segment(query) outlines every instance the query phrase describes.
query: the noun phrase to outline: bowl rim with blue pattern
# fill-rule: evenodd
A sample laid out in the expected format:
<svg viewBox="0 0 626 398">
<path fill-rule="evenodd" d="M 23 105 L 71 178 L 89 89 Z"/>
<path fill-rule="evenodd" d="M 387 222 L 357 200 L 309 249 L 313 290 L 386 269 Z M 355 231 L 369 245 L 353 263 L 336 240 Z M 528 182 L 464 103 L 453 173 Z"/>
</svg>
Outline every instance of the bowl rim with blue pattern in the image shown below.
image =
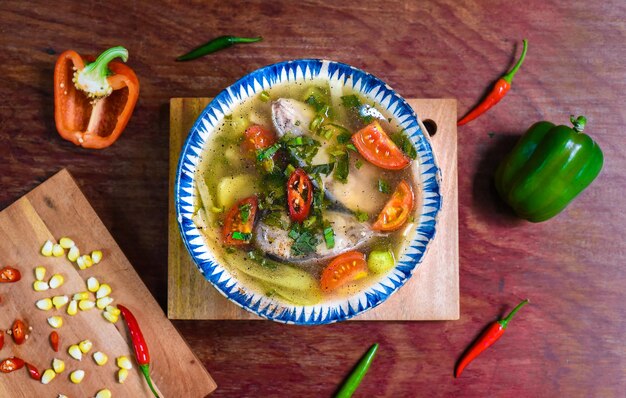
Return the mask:
<svg viewBox="0 0 626 398">
<path fill-rule="evenodd" d="M 205 108 L 195 122 L 182 148 L 177 169 L 174 196 L 177 221 L 184 245 L 203 276 L 224 296 L 237 305 L 263 318 L 287 324 L 312 325 L 326 324 L 346 320 L 378 306 L 405 284 L 422 261 L 428 246 L 435 234 L 437 217 L 442 204 L 440 189 L 441 172 L 436 163 L 426 130 L 408 103 L 383 81 L 368 73 L 349 65 L 329 60 L 311 59 L 300 59 L 281 62 L 263 67 L 246 75 L 219 93 Z M 414 237 L 400 258 L 395 268 L 378 281 L 364 290 L 345 298 L 313 305 L 300 305 L 290 304 L 273 297 L 268 297 L 248 288 L 221 265 L 212 253 L 201 232 L 193 222 L 196 168 L 202 149 L 221 120 L 243 101 L 275 85 L 289 81 L 300 81 L 317 78 L 337 80 L 350 87 L 364 97 L 374 100 L 378 106 L 394 115 L 411 139 L 417 150 L 419 165 L 419 179 L 422 190 L 422 206 Z"/>
</svg>

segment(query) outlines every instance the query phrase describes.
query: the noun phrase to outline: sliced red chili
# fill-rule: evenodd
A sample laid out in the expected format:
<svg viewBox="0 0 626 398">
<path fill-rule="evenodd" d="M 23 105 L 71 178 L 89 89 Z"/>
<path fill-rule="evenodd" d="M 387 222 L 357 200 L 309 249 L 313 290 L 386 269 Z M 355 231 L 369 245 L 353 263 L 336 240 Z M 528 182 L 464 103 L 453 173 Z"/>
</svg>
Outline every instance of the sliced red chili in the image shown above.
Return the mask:
<svg viewBox="0 0 626 398">
<path fill-rule="evenodd" d="M 4 360 L 0 362 L 0 372 L 7 373 L 9 373 L 15 371 L 24 367 L 25 363 L 22 359 L 16 357 L 12 357 Z"/>
<path fill-rule="evenodd" d="M 10 266 L 6 266 L 0 270 L 0 283 L 7 283 L 16 282 L 20 280 L 21 279 L 21 275 L 20 271 Z"/>
<path fill-rule="evenodd" d="M 39 380 L 41 379 L 41 375 L 38 369 L 33 365 L 29 363 L 25 362 L 25 364 L 29 373 L 30 377 L 35 380 Z"/>
<path fill-rule="evenodd" d="M 57 332 L 56 331 L 52 331 L 50 334 L 49 339 L 52 349 L 56 352 L 60 351 L 59 350 L 59 336 Z"/>
<path fill-rule="evenodd" d="M 4 331 L 0 330 L 0 351 L 3 347 L 4 345 Z"/>
<path fill-rule="evenodd" d="M 11 329 L 11 333 L 14 341 L 18 346 L 24 343 L 27 337 L 27 333 L 28 329 L 27 325 L 21 320 L 17 319 L 14 322 Z"/>
<path fill-rule="evenodd" d="M 312 196 L 313 186 L 311 180 L 303 169 L 297 168 L 291 175 L 287 183 L 288 204 L 290 217 L 294 222 L 302 222 L 308 217 L 312 201 Z"/>
</svg>

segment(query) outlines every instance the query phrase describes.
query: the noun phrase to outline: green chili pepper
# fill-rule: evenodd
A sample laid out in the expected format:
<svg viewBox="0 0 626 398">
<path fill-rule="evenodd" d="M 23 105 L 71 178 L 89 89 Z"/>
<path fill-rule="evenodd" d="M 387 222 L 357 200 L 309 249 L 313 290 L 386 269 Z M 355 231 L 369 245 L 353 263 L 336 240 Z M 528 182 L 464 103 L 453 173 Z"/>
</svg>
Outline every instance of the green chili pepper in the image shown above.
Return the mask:
<svg viewBox="0 0 626 398">
<path fill-rule="evenodd" d="M 234 44 L 245 43 L 251 43 L 261 41 L 263 37 L 248 38 L 232 36 L 221 36 L 216 38 L 215 38 L 183 55 L 177 58 L 176 61 L 189 61 L 220 50 L 233 46 Z"/>
<path fill-rule="evenodd" d="M 378 349 L 378 343 L 373 345 L 361 359 L 335 396 L 335 398 L 347 398 L 351 397 L 358 387 L 369 368 Z"/>
<path fill-rule="evenodd" d="M 495 179 L 497 189 L 502 198 L 508 203 L 519 216 L 533 222 L 539 222 L 547 220 L 560 212 L 597 177 L 603 165 L 603 154 L 598 145 L 587 135 L 582 133 L 586 120 L 582 115 L 577 118 L 570 118 L 574 128 L 562 125 L 556 126 L 552 123 L 545 121 L 537 122 L 527 131 L 514 148 L 497 169 Z"/>
</svg>

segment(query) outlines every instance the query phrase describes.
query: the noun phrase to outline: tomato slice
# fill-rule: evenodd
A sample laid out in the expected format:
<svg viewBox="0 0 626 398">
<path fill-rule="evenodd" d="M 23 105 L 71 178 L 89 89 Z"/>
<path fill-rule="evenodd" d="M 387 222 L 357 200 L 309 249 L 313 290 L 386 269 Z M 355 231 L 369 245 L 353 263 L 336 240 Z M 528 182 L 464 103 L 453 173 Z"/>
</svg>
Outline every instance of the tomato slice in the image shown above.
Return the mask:
<svg viewBox="0 0 626 398">
<path fill-rule="evenodd" d="M 406 167 L 410 164 L 410 160 L 395 144 L 384 131 L 378 121 L 374 121 L 351 136 L 351 140 L 361 155 L 369 162 L 381 168 L 391 170 L 400 170 Z"/>
<path fill-rule="evenodd" d="M 322 290 L 329 292 L 347 283 L 357 280 L 366 276 L 368 271 L 365 255 L 357 251 L 349 251 L 335 258 L 331 262 L 323 271 L 321 277 L 321 286 Z"/>
<path fill-rule="evenodd" d="M 240 246 L 248 244 L 252 237 L 252 231 L 258 205 L 258 200 L 256 196 L 252 196 L 241 200 L 231 207 L 224 220 L 222 231 L 223 243 L 230 246 Z"/>
<path fill-rule="evenodd" d="M 21 273 L 16 269 L 12 267 L 8 266 L 6 266 L 0 270 L 0 283 L 5 283 L 16 282 L 20 280 L 21 278 Z"/>
<path fill-rule="evenodd" d="M 266 148 L 274 144 L 277 140 L 276 136 L 272 131 L 268 130 L 263 127 L 259 125 L 252 125 L 245 130 L 244 135 L 244 139 L 241 145 L 243 152 L 247 154 L 254 154 L 257 150 Z"/>
<path fill-rule="evenodd" d="M 287 183 L 287 195 L 289 212 L 291 220 L 297 222 L 302 222 L 308 217 L 312 201 L 313 186 L 311 181 L 306 172 L 303 169 L 299 168 L 293 171 Z"/>
<path fill-rule="evenodd" d="M 372 229 L 379 231 L 394 231 L 401 227 L 407 220 L 414 206 L 414 195 L 411 186 L 403 179 L 397 187 L 389 201 L 388 201 L 372 226 Z"/>
</svg>

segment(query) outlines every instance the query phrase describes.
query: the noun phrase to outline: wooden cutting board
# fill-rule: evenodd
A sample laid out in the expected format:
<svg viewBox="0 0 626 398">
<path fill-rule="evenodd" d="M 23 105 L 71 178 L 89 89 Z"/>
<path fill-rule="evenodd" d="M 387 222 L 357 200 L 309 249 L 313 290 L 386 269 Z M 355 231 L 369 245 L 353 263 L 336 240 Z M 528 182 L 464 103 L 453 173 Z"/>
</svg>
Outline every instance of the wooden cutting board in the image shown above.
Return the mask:
<svg viewBox="0 0 626 398">
<path fill-rule="evenodd" d="M 125 325 L 121 318 L 115 325 L 105 320 L 97 308 L 70 316 L 66 314 L 67 306 L 59 310 L 41 311 L 35 307 L 35 301 L 41 298 L 86 291 L 85 280 L 91 275 L 111 286 L 114 303 L 124 304 L 133 311 L 139 322 L 149 346 L 152 362 L 151 375 L 163 397 L 204 397 L 216 388 L 216 384 L 165 315 L 94 211 L 68 172 L 62 170 L 0 213 L 0 265 L 13 265 L 22 272 L 22 281 L 9 284 L 0 284 L 0 329 L 7 330 L 16 318 L 26 321 L 33 329 L 29 338 L 22 346 L 15 345 L 11 337 L 6 335 L 4 348 L 0 352 L 0 359 L 18 356 L 38 367 L 40 371 L 51 367 L 51 360 L 56 357 L 65 361 L 66 370 L 46 385 L 29 378 L 26 368 L 7 374 L 0 373 L 0 396 L 13 398 L 54 397 L 61 393 L 71 397 L 93 397 L 101 388 L 108 388 L 114 397 L 152 397 L 135 361 Z M 84 253 L 100 248 L 104 255 L 101 262 L 81 272 L 64 257 L 45 257 L 40 254 L 40 248 L 45 241 L 58 239 L 64 236 L 71 237 Z M 39 265 L 47 268 L 46 281 L 55 273 L 63 274 L 66 283 L 56 289 L 38 293 L 33 290 L 34 268 Z M 49 334 L 53 329 L 47 324 L 47 317 L 60 314 L 65 324 L 58 330 L 61 342 L 59 353 L 53 352 L 48 341 Z M 125 355 L 132 359 L 134 366 L 124 384 L 116 383 L 116 357 Z M 78 362 L 67 354 L 68 347 L 85 339 L 91 340 L 94 348 Z M 81 384 L 72 384 L 69 379 L 70 372 L 79 369 L 85 370 L 85 377 Z M 92 357 L 95 351 L 101 351 L 108 355 L 109 360 L 103 367 L 97 366 Z"/>
<path fill-rule="evenodd" d="M 354 320 L 455 320 L 459 318 L 459 285 L 457 160 L 456 99 L 409 99 L 408 101 L 422 121 L 431 120 L 437 125 L 436 133 L 430 138 L 443 177 L 442 186 L 443 206 L 438 219 L 436 236 L 430 246 L 423 262 L 408 282 L 399 291 L 378 307 L 354 318 Z M 185 248 L 181 238 L 176 221 L 173 195 L 177 163 L 182 146 L 195 120 L 210 100 L 209 98 L 173 98 L 170 102 L 170 173 L 168 275 L 168 317 L 172 319 L 262 319 L 228 301 L 199 272 Z"/>
</svg>

